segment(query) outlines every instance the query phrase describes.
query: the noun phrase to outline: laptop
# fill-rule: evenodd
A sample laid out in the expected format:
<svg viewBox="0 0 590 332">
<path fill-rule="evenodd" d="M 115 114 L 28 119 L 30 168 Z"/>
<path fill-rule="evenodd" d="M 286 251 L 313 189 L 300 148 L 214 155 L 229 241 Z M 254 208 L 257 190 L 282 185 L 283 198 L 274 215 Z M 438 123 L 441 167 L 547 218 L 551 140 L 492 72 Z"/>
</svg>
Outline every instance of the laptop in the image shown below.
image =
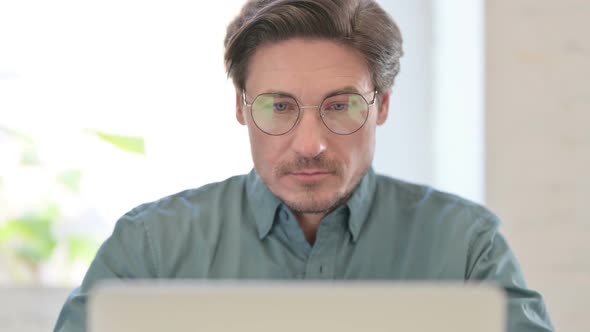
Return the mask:
<svg viewBox="0 0 590 332">
<path fill-rule="evenodd" d="M 112 281 L 101 284 L 92 291 L 89 300 L 88 331 L 93 332 L 127 332 L 196 331 L 219 332 L 307 332 L 311 331 L 364 332 L 390 332 L 394 331 L 413 332 L 433 331 L 464 332 L 498 332 L 505 331 L 506 300 L 503 291 L 488 284 L 472 284 L 444 283 L 440 284 L 422 283 L 313 282 L 309 283 L 281 282 L 266 282 L 172 281 L 161 280 L 133 282 Z"/>
</svg>

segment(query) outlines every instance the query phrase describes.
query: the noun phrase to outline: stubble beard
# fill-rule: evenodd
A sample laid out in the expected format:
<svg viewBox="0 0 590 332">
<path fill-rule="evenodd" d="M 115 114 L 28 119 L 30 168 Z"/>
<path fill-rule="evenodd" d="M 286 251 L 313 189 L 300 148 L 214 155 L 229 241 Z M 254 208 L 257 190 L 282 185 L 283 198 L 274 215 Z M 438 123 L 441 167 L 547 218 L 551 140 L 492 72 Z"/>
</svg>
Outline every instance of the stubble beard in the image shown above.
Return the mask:
<svg viewBox="0 0 590 332">
<path fill-rule="evenodd" d="M 307 214 L 326 214 L 333 210 L 347 201 L 351 194 L 351 191 L 345 192 L 325 193 L 326 195 L 330 195 L 330 197 L 321 197 L 323 193 L 319 192 L 321 185 L 305 185 L 301 186 L 301 192 L 299 195 L 301 198 L 294 200 L 290 200 L 283 197 L 279 197 L 294 213 Z"/>
<path fill-rule="evenodd" d="M 336 189 L 336 192 L 322 191 L 325 185 L 321 182 L 305 184 L 298 184 L 298 193 L 295 199 L 289 199 L 284 195 L 276 194 L 294 213 L 307 214 L 326 214 L 336 209 L 347 201 L 358 186 L 363 176 L 368 170 L 367 166 L 355 180 L 353 185 L 343 190 Z M 320 156 L 319 158 L 300 158 L 292 162 L 278 165 L 273 170 L 274 176 L 278 179 L 287 176 L 292 172 L 303 170 L 307 168 L 315 168 L 325 170 L 332 173 L 332 177 L 343 179 L 343 169 L 336 161 L 328 160 Z"/>
</svg>

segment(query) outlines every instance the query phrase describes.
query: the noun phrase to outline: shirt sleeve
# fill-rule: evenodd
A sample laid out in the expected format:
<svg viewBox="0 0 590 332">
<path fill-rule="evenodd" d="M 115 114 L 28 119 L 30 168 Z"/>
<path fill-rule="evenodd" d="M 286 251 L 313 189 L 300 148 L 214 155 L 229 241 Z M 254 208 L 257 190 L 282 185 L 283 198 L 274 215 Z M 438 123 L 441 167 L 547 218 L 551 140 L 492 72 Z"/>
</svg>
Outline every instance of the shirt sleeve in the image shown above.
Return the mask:
<svg viewBox="0 0 590 332">
<path fill-rule="evenodd" d="M 542 297 L 538 292 L 528 289 L 521 269 L 517 259 L 505 239 L 498 231 L 499 222 L 495 216 L 489 216 L 488 218 L 479 220 L 483 226 L 471 244 L 469 263 L 466 280 L 490 281 L 504 288 L 508 300 L 507 327 L 507 332 L 537 332 L 554 331 L 549 315 Z"/>
<path fill-rule="evenodd" d="M 74 289 L 67 299 L 57 320 L 54 332 L 63 332 L 86 331 L 87 306 L 88 294 L 96 284 L 102 280 L 110 279 L 151 278 L 157 277 L 157 265 L 154 259 L 153 248 L 149 234 L 145 225 L 137 216 L 131 212 L 118 221 L 112 235 L 104 242 L 90 266 L 80 287 Z"/>
</svg>

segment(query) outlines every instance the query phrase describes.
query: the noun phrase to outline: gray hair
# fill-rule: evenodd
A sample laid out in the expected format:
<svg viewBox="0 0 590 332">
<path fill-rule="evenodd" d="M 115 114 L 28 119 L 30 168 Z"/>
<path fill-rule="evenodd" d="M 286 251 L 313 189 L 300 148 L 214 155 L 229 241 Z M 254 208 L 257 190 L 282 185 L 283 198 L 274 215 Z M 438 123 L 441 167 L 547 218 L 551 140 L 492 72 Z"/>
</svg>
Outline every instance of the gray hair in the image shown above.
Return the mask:
<svg viewBox="0 0 590 332">
<path fill-rule="evenodd" d="M 400 58 L 403 54 L 401 33 L 393 19 L 373 0 L 249 0 L 243 7 L 240 13 L 228 26 L 224 42 L 225 48 L 224 60 L 227 73 L 238 89 L 245 89 L 245 83 L 248 73 L 248 63 L 257 48 L 267 43 L 283 41 L 293 38 L 320 39 L 333 41 L 358 51 L 366 61 L 376 90 L 383 92 L 391 88 L 400 69 Z"/>
</svg>

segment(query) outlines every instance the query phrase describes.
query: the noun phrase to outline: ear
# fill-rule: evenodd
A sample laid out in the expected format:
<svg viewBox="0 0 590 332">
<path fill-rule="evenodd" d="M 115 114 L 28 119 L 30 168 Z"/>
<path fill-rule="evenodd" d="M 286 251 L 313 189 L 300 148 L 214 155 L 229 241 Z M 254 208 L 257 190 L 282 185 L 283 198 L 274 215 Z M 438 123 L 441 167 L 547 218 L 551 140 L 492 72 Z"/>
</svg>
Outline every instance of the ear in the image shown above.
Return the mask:
<svg viewBox="0 0 590 332">
<path fill-rule="evenodd" d="M 380 106 L 378 111 L 377 120 L 377 125 L 381 125 L 384 124 L 388 117 L 389 109 L 389 104 L 391 93 L 391 91 L 385 91 L 380 97 L 381 102 L 377 104 Z"/>
<path fill-rule="evenodd" d="M 243 104 L 242 93 L 242 91 L 238 88 L 235 89 L 236 93 L 236 118 L 239 123 L 243 125 L 246 125 L 245 112 L 245 108 Z"/>
</svg>

